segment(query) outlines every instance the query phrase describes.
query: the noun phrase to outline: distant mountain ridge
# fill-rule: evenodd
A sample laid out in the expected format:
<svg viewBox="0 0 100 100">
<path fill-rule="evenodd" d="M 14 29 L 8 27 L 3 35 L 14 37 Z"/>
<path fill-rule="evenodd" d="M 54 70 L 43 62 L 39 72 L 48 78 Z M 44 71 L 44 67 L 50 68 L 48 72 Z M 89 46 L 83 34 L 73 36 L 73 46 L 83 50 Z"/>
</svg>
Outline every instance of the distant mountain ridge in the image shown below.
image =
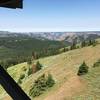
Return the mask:
<svg viewBox="0 0 100 100">
<path fill-rule="evenodd" d="M 96 31 L 84 32 L 34 32 L 24 33 L 26 32 L 22 33 L 10 32 L 4 31 L 0 31 L 0 37 L 25 37 L 40 39 L 44 40 L 45 39 L 59 41 L 63 41 L 70 42 L 74 41 L 79 42 L 83 40 L 95 39 L 100 38 L 100 31 Z"/>
</svg>

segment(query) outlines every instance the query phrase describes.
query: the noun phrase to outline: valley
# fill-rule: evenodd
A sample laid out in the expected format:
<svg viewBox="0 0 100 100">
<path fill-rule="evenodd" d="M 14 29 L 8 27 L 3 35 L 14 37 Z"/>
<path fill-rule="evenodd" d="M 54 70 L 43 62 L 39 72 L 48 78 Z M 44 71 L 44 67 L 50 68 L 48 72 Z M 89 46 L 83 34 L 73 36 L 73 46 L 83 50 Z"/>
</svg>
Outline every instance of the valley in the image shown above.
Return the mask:
<svg viewBox="0 0 100 100">
<path fill-rule="evenodd" d="M 100 7 L 100 0 L 29 0 L 1 0 L 0 3 L 0 100 L 100 100 L 100 15 L 99 11 Z"/>
<path fill-rule="evenodd" d="M 20 85 L 27 94 L 29 95 L 29 92 L 35 80 L 43 74 L 47 74 L 50 73 L 53 77 L 55 81 L 55 85 L 49 89 L 48 89 L 41 95 L 37 97 L 33 98 L 31 97 L 32 100 L 71 100 L 84 100 L 84 99 L 88 100 L 92 99 L 93 100 L 99 100 L 100 98 L 100 91 L 99 86 L 100 82 L 99 78 L 100 74 L 99 69 L 100 71 L 100 65 L 97 67 L 93 68 L 93 64 L 98 60 L 100 59 L 100 41 L 98 38 L 98 44 L 95 46 L 90 46 L 69 51 L 56 55 L 48 57 L 46 57 L 38 59 L 39 62 L 43 65 L 43 69 L 35 73 L 25 77 L 22 81 L 22 85 L 21 83 Z M 16 80 L 16 83 L 20 77 L 21 74 L 26 74 L 26 72 L 24 69 L 28 70 L 28 66 L 26 62 L 11 67 L 7 69 L 8 73 Z M 89 67 L 89 71 L 86 75 L 80 76 L 77 75 L 77 74 L 79 67 L 83 62 L 84 60 Z M 0 88 L 0 94 L 1 100 L 8 100 L 8 97 L 10 99 L 4 91 L 4 90 Z M 36 59 L 36 61 L 34 63 L 38 61 Z"/>
</svg>

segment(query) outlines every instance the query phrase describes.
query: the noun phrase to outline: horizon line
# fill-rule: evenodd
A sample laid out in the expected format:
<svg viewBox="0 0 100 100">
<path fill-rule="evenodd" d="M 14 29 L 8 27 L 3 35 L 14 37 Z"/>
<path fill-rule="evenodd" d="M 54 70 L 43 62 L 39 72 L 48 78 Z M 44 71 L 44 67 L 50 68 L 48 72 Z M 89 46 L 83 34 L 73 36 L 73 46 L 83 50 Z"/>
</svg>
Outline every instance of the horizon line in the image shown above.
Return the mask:
<svg viewBox="0 0 100 100">
<path fill-rule="evenodd" d="M 59 33 L 59 32 L 63 33 L 68 32 L 70 33 L 77 32 L 75 33 L 80 32 L 100 32 L 100 30 L 94 30 L 82 31 L 14 31 L 4 30 L 0 30 L 0 32 L 4 32 L 17 33 Z"/>
</svg>

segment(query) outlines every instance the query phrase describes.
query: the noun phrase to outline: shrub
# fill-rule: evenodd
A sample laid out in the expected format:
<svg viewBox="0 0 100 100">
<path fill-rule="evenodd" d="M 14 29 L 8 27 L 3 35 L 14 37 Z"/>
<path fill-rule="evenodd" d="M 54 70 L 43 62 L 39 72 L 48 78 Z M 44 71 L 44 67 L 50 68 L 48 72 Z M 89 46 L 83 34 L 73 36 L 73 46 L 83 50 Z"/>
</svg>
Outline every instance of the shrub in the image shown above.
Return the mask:
<svg viewBox="0 0 100 100">
<path fill-rule="evenodd" d="M 77 75 L 81 76 L 79 75 L 83 75 L 87 73 L 88 73 L 88 68 L 89 68 L 84 61 L 80 66 L 77 74 Z"/>
<path fill-rule="evenodd" d="M 63 51 L 64 52 L 66 52 L 66 48 L 64 46 Z"/>
<path fill-rule="evenodd" d="M 97 45 L 97 41 L 95 40 L 93 40 L 93 47 Z"/>
<path fill-rule="evenodd" d="M 25 78 L 25 74 L 21 74 L 18 80 L 18 83 L 21 84 L 23 79 Z"/>
<path fill-rule="evenodd" d="M 36 63 L 36 71 L 37 71 L 41 70 L 43 66 L 41 65 L 39 61 Z"/>
<path fill-rule="evenodd" d="M 81 47 L 79 45 L 75 47 L 78 49 Z"/>
<path fill-rule="evenodd" d="M 81 42 L 81 46 L 82 48 L 86 46 L 86 44 L 85 40 Z"/>
<path fill-rule="evenodd" d="M 38 78 L 35 82 L 33 86 L 30 90 L 29 95 L 33 97 L 39 96 L 40 95 L 44 93 L 44 90 L 45 92 L 48 88 L 52 87 L 55 83 L 52 77 L 53 76 L 49 74 L 47 78 L 44 73 L 43 75 Z M 50 82 L 50 83 L 49 84 L 49 82 Z"/>
<path fill-rule="evenodd" d="M 55 83 L 55 82 L 51 74 L 48 74 L 47 82 L 46 83 L 48 87 L 52 87 Z"/>
<path fill-rule="evenodd" d="M 76 49 L 76 43 L 74 41 L 70 47 L 70 50 Z"/>
<path fill-rule="evenodd" d="M 89 46 L 93 45 L 93 41 L 91 40 L 88 41 L 88 46 Z"/>
<path fill-rule="evenodd" d="M 21 80 L 25 78 L 25 74 L 21 74 L 20 77 Z"/>
<path fill-rule="evenodd" d="M 27 64 L 30 65 L 32 64 L 32 61 L 29 57 L 27 60 Z"/>
<path fill-rule="evenodd" d="M 22 80 L 19 78 L 17 83 L 20 84 L 22 84 Z"/>
<path fill-rule="evenodd" d="M 46 82 L 45 75 L 43 75 L 39 77 L 35 82 L 33 86 L 30 90 L 30 91 L 29 95 L 33 97 L 40 96 L 38 95 L 42 94 L 43 90 L 44 90 L 45 90 L 46 84 Z M 44 88 L 44 89 L 43 89 L 43 88 Z"/>
<path fill-rule="evenodd" d="M 31 68 L 28 69 L 28 74 L 27 72 L 28 76 L 32 74 L 33 73 L 33 69 Z"/>
<path fill-rule="evenodd" d="M 97 67 L 100 66 L 100 58 L 98 61 L 94 63 L 93 67 Z"/>
</svg>

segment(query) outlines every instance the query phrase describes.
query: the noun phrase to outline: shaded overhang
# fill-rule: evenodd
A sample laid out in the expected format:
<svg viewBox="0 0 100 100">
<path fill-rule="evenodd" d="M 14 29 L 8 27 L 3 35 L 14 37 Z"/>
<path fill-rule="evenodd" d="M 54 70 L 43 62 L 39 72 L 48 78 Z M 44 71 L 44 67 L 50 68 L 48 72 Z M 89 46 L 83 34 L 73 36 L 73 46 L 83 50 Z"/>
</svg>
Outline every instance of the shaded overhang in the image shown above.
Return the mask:
<svg viewBox="0 0 100 100">
<path fill-rule="evenodd" d="M 0 0 L 0 7 L 13 8 L 14 9 L 19 8 L 23 8 L 23 0 Z"/>
</svg>

